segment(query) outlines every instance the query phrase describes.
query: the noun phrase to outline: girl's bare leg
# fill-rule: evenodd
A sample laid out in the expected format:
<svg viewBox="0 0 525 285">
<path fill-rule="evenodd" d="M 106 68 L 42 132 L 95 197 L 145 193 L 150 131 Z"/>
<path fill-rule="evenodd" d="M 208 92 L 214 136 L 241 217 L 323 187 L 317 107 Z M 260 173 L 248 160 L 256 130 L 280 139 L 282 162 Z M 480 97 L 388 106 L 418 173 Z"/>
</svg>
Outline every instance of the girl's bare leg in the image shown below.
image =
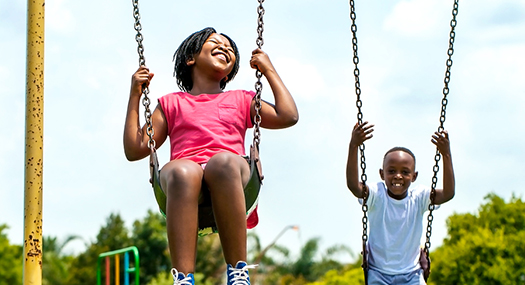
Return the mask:
<svg viewBox="0 0 525 285">
<path fill-rule="evenodd" d="M 167 197 L 166 214 L 167 231 L 172 267 L 185 274 L 193 273 L 195 268 L 198 222 L 198 201 L 202 183 L 203 175 L 203 168 L 198 164 L 189 160 L 173 160 L 166 164 L 162 169 L 160 175 L 160 180 L 162 188 L 165 192 Z"/>
<path fill-rule="evenodd" d="M 217 154 L 211 158 L 206 166 L 204 173 L 204 179 L 210 191 L 214 214 L 218 229 L 226 263 L 234 266 L 239 261 L 246 261 L 246 210 L 244 194 L 244 186 L 248 182 L 250 173 L 249 166 L 245 159 L 238 155 L 225 152 Z"/>
</svg>

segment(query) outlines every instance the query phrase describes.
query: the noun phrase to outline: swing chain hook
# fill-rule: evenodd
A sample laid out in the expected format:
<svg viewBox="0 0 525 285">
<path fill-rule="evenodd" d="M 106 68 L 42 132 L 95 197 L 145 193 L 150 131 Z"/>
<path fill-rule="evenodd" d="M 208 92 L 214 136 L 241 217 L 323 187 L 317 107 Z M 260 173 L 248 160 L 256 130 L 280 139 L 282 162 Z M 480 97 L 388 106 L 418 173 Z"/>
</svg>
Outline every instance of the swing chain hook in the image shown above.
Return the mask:
<svg viewBox="0 0 525 285">
<path fill-rule="evenodd" d="M 446 119 L 446 108 L 448 103 L 449 85 L 451 72 L 451 68 L 453 63 L 452 56 L 454 52 L 455 28 L 457 24 L 458 4 L 459 0 L 454 0 L 454 3 L 452 13 L 452 20 L 450 21 L 449 46 L 447 52 L 448 58 L 446 61 L 446 69 L 444 81 L 443 95 L 440 118 L 440 124 L 438 128 L 438 132 L 444 131 L 444 123 Z M 431 245 L 430 238 L 432 233 L 433 211 L 435 208 L 434 199 L 435 201 L 436 189 L 438 180 L 437 176 L 439 171 L 439 163 L 441 156 L 439 150 L 437 150 L 434 158 L 435 164 L 433 167 L 433 173 L 430 197 L 429 213 L 427 217 L 427 223 L 426 240 L 424 250 L 428 256 Z"/>
<path fill-rule="evenodd" d="M 144 51 L 142 30 L 142 26 L 140 22 L 140 16 L 139 9 L 138 0 L 133 0 L 133 15 L 135 20 L 134 27 L 137 33 L 135 37 L 136 41 L 138 45 L 137 50 L 139 57 L 139 66 L 145 66 L 145 60 Z M 149 90 L 148 86 L 144 85 L 142 89 L 143 98 L 142 103 L 145 109 L 144 113 L 147 129 L 147 134 L 149 138 L 148 145 L 149 149 L 154 149 L 156 146 L 155 140 L 153 139 L 154 131 L 151 119 L 152 114 L 149 106 L 150 106 Z"/>
<path fill-rule="evenodd" d="M 259 148 L 261 134 L 260 130 L 260 126 L 262 119 L 260 114 L 262 106 L 261 100 L 262 88 L 261 77 L 262 79 L 262 73 L 257 68 L 256 72 L 256 76 L 257 80 L 255 84 L 256 95 L 255 96 L 255 108 L 256 114 L 254 118 L 254 128 L 253 145 L 257 147 L 257 151 Z M 257 28 L 258 36 L 256 40 L 257 47 L 260 49 L 264 43 L 263 37 L 264 25 L 263 18 L 265 11 L 263 4 L 264 0 L 258 0 L 259 6 L 257 7 L 258 17 L 258 26 Z"/>
</svg>

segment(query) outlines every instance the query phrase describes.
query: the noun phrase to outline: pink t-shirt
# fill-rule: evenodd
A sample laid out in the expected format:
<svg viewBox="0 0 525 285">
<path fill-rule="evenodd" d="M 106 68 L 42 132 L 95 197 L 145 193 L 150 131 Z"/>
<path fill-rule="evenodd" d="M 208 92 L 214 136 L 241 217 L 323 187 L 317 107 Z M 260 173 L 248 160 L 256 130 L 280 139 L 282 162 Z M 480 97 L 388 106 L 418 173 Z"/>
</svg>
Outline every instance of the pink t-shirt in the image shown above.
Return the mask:
<svg viewBox="0 0 525 285">
<path fill-rule="evenodd" d="M 159 99 L 163 111 L 167 121 L 171 150 L 171 160 L 178 159 L 188 159 L 200 164 L 205 163 L 214 155 L 221 152 L 228 151 L 240 155 L 245 155 L 245 134 L 247 129 L 253 126 L 250 111 L 251 102 L 255 94 L 254 92 L 241 90 L 235 90 L 217 94 L 203 94 L 195 96 L 185 92 L 178 92 L 165 95 Z"/>
<path fill-rule="evenodd" d="M 247 128 L 253 127 L 250 110 L 252 100 L 255 95 L 254 91 L 235 90 L 217 94 L 202 94 L 195 96 L 185 92 L 170 93 L 158 99 L 161 106 L 167 122 L 171 148 L 171 160 L 178 159 L 188 159 L 200 164 L 207 163 L 212 156 L 218 153 L 227 151 L 240 155 L 245 155 L 245 135 Z M 247 228 L 254 228 L 258 222 L 257 208 L 247 217 Z"/>
</svg>

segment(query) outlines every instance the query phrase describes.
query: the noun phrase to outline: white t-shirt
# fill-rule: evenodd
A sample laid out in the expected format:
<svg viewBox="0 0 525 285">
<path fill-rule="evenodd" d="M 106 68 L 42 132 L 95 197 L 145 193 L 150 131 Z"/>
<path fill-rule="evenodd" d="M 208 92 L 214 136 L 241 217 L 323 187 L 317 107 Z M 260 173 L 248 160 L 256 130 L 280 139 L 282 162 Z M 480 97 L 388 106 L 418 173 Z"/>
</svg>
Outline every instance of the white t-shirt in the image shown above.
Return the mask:
<svg viewBox="0 0 525 285">
<path fill-rule="evenodd" d="M 384 182 L 379 182 L 375 185 L 369 185 L 369 197 L 367 201 L 368 208 L 369 230 L 368 248 L 369 252 L 368 258 L 370 267 L 383 273 L 392 275 L 408 273 L 420 268 L 419 259 L 419 252 L 423 228 L 423 220 L 424 214 L 428 209 L 430 202 L 430 189 L 421 185 L 409 188 L 407 196 L 401 200 L 397 200 L 389 196 L 386 188 Z M 362 199 L 358 200 L 362 205 Z"/>
</svg>

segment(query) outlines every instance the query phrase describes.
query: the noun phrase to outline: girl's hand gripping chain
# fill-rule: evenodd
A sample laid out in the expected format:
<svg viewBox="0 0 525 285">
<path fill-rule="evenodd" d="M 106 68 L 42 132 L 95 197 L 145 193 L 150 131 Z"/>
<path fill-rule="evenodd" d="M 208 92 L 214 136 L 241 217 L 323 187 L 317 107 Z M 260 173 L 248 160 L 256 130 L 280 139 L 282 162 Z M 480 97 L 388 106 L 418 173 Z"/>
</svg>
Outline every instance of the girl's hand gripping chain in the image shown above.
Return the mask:
<svg viewBox="0 0 525 285">
<path fill-rule="evenodd" d="M 297 123 L 299 115 L 295 102 L 270 60 L 268 55 L 260 49 L 258 48 L 252 52 L 252 56 L 250 60 L 250 66 L 255 69 L 258 69 L 266 78 L 272 90 L 274 96 L 275 106 L 265 101 L 262 102 L 261 115 L 262 119 L 261 126 L 270 129 L 280 129 L 289 127 L 294 125 Z M 255 113 L 255 100 L 252 103 L 252 118 Z"/>
</svg>

